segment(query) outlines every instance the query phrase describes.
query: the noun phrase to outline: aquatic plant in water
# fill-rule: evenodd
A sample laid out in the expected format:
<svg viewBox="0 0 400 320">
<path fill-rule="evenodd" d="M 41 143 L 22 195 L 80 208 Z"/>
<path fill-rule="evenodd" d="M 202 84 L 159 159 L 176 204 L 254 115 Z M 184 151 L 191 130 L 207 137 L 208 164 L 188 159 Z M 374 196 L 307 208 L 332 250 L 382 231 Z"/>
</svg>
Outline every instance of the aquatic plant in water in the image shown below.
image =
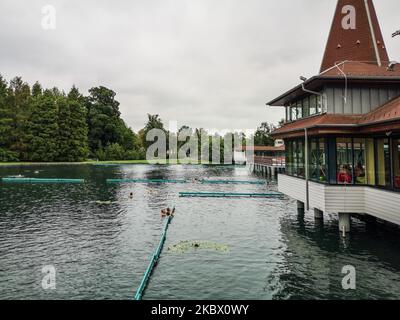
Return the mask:
<svg viewBox="0 0 400 320">
<path fill-rule="evenodd" d="M 203 241 L 180 241 L 179 243 L 169 246 L 168 249 L 169 252 L 178 253 L 185 253 L 190 250 L 199 250 L 197 249 L 212 250 L 227 253 L 229 250 L 228 246 L 226 245 L 211 242 Z"/>
</svg>

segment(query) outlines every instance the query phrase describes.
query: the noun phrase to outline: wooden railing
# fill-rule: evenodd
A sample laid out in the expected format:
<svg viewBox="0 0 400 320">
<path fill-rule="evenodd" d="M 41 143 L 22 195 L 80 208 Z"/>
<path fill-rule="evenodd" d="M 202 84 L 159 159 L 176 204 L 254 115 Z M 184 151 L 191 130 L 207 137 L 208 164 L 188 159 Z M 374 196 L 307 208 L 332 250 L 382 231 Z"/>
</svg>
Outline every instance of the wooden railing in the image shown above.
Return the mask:
<svg viewBox="0 0 400 320">
<path fill-rule="evenodd" d="M 254 156 L 254 164 L 260 165 L 271 166 L 281 167 L 285 167 L 285 157 L 264 156 Z"/>
</svg>

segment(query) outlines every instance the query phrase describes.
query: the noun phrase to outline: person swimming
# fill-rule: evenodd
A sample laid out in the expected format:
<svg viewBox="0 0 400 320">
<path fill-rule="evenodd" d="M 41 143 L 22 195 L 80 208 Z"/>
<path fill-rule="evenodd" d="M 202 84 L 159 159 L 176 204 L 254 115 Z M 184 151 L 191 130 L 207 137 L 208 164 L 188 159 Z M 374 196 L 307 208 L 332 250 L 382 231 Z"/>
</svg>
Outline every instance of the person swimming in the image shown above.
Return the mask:
<svg viewBox="0 0 400 320">
<path fill-rule="evenodd" d="M 162 209 L 161 212 L 161 216 L 164 217 L 174 216 L 175 208 L 175 206 L 171 212 L 171 210 L 168 206 L 166 209 Z"/>
<path fill-rule="evenodd" d="M 131 198 L 132 200 L 133 196 L 133 192 L 131 192 L 129 196 L 129 198 Z"/>
</svg>

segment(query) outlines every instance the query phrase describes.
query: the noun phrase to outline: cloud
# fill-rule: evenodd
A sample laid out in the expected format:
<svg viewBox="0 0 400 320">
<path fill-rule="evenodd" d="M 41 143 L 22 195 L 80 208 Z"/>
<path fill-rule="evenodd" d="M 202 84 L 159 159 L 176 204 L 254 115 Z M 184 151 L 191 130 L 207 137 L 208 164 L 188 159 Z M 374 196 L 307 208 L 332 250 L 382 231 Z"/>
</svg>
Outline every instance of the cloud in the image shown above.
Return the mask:
<svg viewBox="0 0 400 320">
<path fill-rule="evenodd" d="M 208 128 L 256 128 L 262 121 L 277 122 L 285 115 L 281 108 L 266 108 L 265 103 L 298 83 L 299 75 L 309 76 L 318 73 L 336 2 L 332 0 L 267 1 L 263 0 L 148 0 L 144 1 L 134 0 L 119 1 L 93 0 L 30 0 L 22 1 L 2 0 L 0 4 L 0 71 L 7 79 L 19 74 L 30 83 L 38 80 L 45 86 L 57 86 L 67 91 L 74 83 L 85 93 L 91 86 L 104 85 L 116 91 L 124 120 L 137 131 L 146 122 L 146 113 L 158 113 L 165 121 L 177 120 L 179 124 Z M 391 39 L 391 33 L 398 29 L 396 12 L 400 10 L 400 3 L 395 0 L 382 0 L 375 3 L 389 51 L 392 55 L 400 51 L 400 38 Z M 57 30 L 46 31 L 41 28 L 41 7 L 48 4 L 54 5 L 57 11 Z"/>
</svg>

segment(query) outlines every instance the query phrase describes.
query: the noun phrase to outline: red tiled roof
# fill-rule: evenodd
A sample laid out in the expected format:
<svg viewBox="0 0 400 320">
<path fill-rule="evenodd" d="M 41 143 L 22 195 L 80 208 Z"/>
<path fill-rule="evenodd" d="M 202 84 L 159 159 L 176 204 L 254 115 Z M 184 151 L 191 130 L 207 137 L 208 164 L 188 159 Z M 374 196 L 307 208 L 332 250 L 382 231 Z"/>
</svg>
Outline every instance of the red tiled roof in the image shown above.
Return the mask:
<svg viewBox="0 0 400 320">
<path fill-rule="evenodd" d="M 336 62 L 348 60 L 357 61 L 365 61 L 373 63 L 377 65 L 379 60 L 384 61 L 388 61 L 389 59 L 384 41 L 379 24 L 375 9 L 372 0 L 339 0 L 337 6 L 332 24 L 321 67 L 321 72 L 335 65 Z M 354 28 L 350 25 L 351 20 L 352 8 L 348 6 L 352 6 L 355 10 L 354 20 L 355 24 Z M 374 48 L 376 43 L 377 52 Z M 369 15 L 371 19 L 369 22 Z"/>
<path fill-rule="evenodd" d="M 360 119 L 358 123 L 362 125 L 367 125 L 372 124 L 378 122 L 391 121 L 396 119 L 400 119 L 400 97 L 393 99 L 382 106 L 376 109 L 365 115 Z"/>
<path fill-rule="evenodd" d="M 353 115 L 331 114 L 323 114 L 319 115 L 310 117 L 302 119 L 286 124 L 280 128 L 279 128 L 271 133 L 274 135 L 291 132 L 319 126 L 330 125 L 341 126 L 352 125 L 357 124 L 362 115 Z"/>
<path fill-rule="evenodd" d="M 372 0 L 338 0 L 337 6 L 322 63 L 320 74 L 307 80 L 302 84 L 309 90 L 319 91 L 323 84 L 329 81 L 335 81 L 344 77 L 344 73 L 348 78 L 349 82 L 375 82 L 400 81 L 400 64 L 396 65 L 393 71 L 388 71 L 389 59 L 386 48 Z M 267 104 L 271 106 L 280 106 L 287 105 L 291 102 L 302 97 L 304 93 L 300 84 L 280 96 L 274 99 Z M 346 25 L 349 21 L 350 6 L 354 7 L 355 11 L 355 29 L 350 28 Z M 346 28 L 343 27 L 343 22 Z M 370 24 L 369 15 L 371 19 Z"/>
<path fill-rule="evenodd" d="M 400 120 L 400 96 L 388 102 L 382 106 L 364 115 L 355 115 L 333 114 L 324 114 L 307 118 L 301 119 L 297 121 L 286 124 L 272 133 L 273 136 L 280 136 L 298 131 L 304 130 L 306 128 L 330 127 L 333 128 L 350 128 L 358 130 L 362 127 L 373 125 L 379 123 L 385 123 L 396 120 Z M 400 124 L 398 129 L 400 130 Z"/>
<path fill-rule="evenodd" d="M 393 71 L 388 71 L 388 62 L 381 66 L 374 64 L 362 62 L 354 61 L 345 61 L 340 63 L 335 67 L 329 69 L 321 73 L 320 76 L 342 76 L 343 78 L 343 73 L 350 77 L 400 77 L 400 64 L 395 65 Z"/>
</svg>

